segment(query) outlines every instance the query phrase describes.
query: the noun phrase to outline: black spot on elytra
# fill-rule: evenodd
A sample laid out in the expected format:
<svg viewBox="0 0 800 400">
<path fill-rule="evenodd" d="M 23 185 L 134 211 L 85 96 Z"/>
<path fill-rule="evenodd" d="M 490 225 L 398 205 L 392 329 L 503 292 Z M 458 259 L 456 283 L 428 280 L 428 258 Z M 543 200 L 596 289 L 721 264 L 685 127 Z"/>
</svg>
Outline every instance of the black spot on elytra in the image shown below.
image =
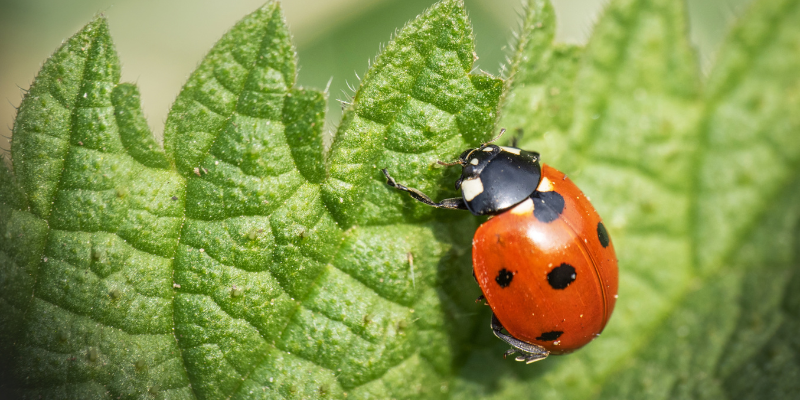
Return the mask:
<svg viewBox="0 0 800 400">
<path fill-rule="evenodd" d="M 576 271 L 574 267 L 565 263 L 563 263 L 557 267 L 555 267 L 552 271 L 548 273 L 547 278 L 548 282 L 553 289 L 564 289 L 572 283 L 576 278 Z"/>
<path fill-rule="evenodd" d="M 509 286 L 512 281 L 514 274 L 510 271 L 504 268 L 499 271 L 499 272 L 495 280 L 500 287 L 504 288 Z"/>
<path fill-rule="evenodd" d="M 565 204 L 564 199 L 561 195 L 554 191 L 542 192 L 536 191 L 531 197 L 534 203 L 534 215 L 536 219 L 544 223 L 548 223 L 554 221 L 560 216 L 564 209 Z"/>
<path fill-rule="evenodd" d="M 554 341 L 558 339 L 564 332 L 562 331 L 548 331 L 550 332 L 545 332 L 540 335 L 540 336 L 536 338 L 536 340 L 545 341 Z"/>
<path fill-rule="evenodd" d="M 604 248 L 608 247 L 608 246 L 610 242 L 610 237 L 603 223 L 599 221 L 597 228 L 597 230 L 598 238 L 601 244 Z"/>
</svg>

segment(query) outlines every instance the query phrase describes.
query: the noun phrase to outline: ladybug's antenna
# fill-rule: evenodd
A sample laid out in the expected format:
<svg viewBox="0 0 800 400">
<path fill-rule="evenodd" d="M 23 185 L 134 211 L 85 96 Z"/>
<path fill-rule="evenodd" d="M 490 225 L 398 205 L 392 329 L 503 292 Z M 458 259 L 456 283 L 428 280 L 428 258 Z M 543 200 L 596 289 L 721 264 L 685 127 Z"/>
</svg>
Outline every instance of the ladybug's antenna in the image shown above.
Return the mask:
<svg viewBox="0 0 800 400">
<path fill-rule="evenodd" d="M 484 146 L 488 144 L 490 144 L 496 141 L 501 137 L 503 136 L 506 131 L 506 129 L 504 128 L 502 128 L 499 133 L 499 134 L 489 141 L 482 144 L 482 146 Z"/>
<path fill-rule="evenodd" d="M 451 162 L 437 161 L 438 164 L 445 166 L 464 165 L 465 161 L 461 159 Z M 506 132 L 506 128 L 502 128 L 499 133 L 499 134 L 489 141 L 484 143 L 480 146 L 481 148 L 498 140 Z M 473 151 L 468 154 L 465 158 L 468 159 L 471 154 L 478 149 L 473 149 Z"/>
</svg>

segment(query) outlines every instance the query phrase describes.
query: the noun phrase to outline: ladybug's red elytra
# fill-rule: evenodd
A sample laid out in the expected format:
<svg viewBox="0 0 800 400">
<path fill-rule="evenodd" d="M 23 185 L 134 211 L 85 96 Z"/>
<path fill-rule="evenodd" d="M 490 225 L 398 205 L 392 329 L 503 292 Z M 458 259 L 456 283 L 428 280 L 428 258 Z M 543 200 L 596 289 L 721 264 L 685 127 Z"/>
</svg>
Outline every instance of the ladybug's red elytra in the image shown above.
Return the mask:
<svg viewBox="0 0 800 400">
<path fill-rule="evenodd" d="M 474 275 L 493 313 L 491 327 L 495 335 L 512 346 L 505 355 L 520 353 L 515 359 L 529 363 L 546 358 L 550 354 L 565 354 L 580 348 L 600 334 L 610 318 L 617 298 L 618 280 L 617 260 L 611 239 L 597 212 L 577 186 L 561 172 L 539 161 L 539 154 L 512 147 L 484 144 L 477 148 L 465 150 L 455 164 L 463 166 L 462 174 L 456 183 L 456 189 L 461 189 L 462 197 L 443 200 L 437 204 L 420 191 L 399 184 L 383 169 L 388 185 L 408 193 L 416 200 L 437 208 L 468 210 L 477 215 L 491 215 L 490 219 L 479 227 L 474 235 L 472 252 Z"/>
</svg>

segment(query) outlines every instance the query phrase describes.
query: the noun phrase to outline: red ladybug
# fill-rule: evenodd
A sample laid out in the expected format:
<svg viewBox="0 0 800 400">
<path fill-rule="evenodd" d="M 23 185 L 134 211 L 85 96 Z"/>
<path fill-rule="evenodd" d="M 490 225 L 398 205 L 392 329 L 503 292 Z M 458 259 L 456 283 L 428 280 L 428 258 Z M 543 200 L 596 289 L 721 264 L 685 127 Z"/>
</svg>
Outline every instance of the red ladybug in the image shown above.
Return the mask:
<svg viewBox="0 0 800 400">
<path fill-rule="evenodd" d="M 539 154 L 512 147 L 485 144 L 480 147 L 464 151 L 456 163 L 463 167 L 462 174 L 455 187 L 461 189 L 462 197 L 435 202 L 418 190 L 400 185 L 383 169 L 389 185 L 409 193 L 414 199 L 437 208 L 469 210 L 476 215 L 491 215 L 490 219 L 479 227 L 473 239 L 473 261 L 474 275 L 493 313 L 491 326 L 495 335 L 513 347 L 505 355 L 520 353 L 515 359 L 529 363 L 543 359 L 550 354 L 565 354 L 580 348 L 600 334 L 610 318 L 617 298 L 618 280 L 617 259 L 608 233 L 599 216 L 583 193 L 560 171 L 539 162 Z"/>
</svg>

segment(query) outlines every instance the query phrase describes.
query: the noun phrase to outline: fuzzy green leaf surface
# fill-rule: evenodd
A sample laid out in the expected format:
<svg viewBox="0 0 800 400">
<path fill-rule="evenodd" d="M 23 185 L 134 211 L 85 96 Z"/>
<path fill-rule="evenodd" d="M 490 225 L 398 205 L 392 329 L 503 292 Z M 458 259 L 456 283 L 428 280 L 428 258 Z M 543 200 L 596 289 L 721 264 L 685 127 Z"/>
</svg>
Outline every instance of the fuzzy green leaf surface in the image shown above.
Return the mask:
<svg viewBox="0 0 800 400">
<path fill-rule="evenodd" d="M 472 73 L 474 39 L 462 4 L 456 0 L 437 4 L 401 30 L 374 63 L 355 96 L 326 163 L 321 140 L 327 94 L 295 86 L 296 56 L 278 4 L 270 3 L 243 19 L 212 48 L 178 96 L 167 120 L 163 149 L 153 138 L 142 115 L 136 86 L 119 82 L 119 63 L 104 20 L 99 17 L 64 44 L 46 63 L 21 106 L 14 130 L 14 173 L 3 170 L 2 214 L 3 298 L 3 354 L 15 362 L 2 370 L 2 381 L 20 398 L 102 398 L 412 398 L 445 396 L 473 322 L 465 310 L 479 291 L 467 288 L 470 238 L 461 234 L 477 226 L 471 218 L 450 217 L 445 223 L 387 189 L 376 165 L 392 168 L 402 179 L 443 179 L 444 169 L 434 163 L 489 137 L 504 82 L 488 75 Z"/>
<path fill-rule="evenodd" d="M 119 62 L 104 19 L 95 19 L 61 46 L 43 66 L 20 107 L 13 131 L 12 169 L 0 169 L 0 353 L 0 388 L 18 398 L 310 399 L 525 398 L 793 398 L 800 389 L 800 276 L 798 269 L 800 122 L 795 111 L 800 105 L 800 6 L 790 0 L 757 0 L 732 31 L 709 77 L 702 77 L 688 39 L 685 3 L 666 0 L 615 0 L 610 3 L 586 47 L 553 43 L 556 17 L 548 0 L 529 0 L 506 81 L 473 70 L 475 40 L 461 0 L 443 0 L 400 29 L 375 58 L 344 113 L 329 151 L 324 152 L 322 136 L 328 93 L 296 86 L 298 63 L 279 5 L 271 1 L 235 25 L 208 53 L 184 86 L 167 119 L 163 147 L 154 139 L 142 114 L 137 87 L 119 81 Z M 388 187 L 380 170 L 387 167 L 395 179 L 439 199 L 458 196 L 451 188 L 460 171 L 437 164 L 492 138 L 500 126 L 521 140 L 520 147 L 541 152 L 544 162 L 564 171 L 581 187 L 604 218 L 620 259 L 620 288 L 616 311 L 602 336 L 578 352 L 526 366 L 501 356 L 508 347 L 490 334 L 488 307 L 473 302 L 480 293 L 470 274 L 472 234 L 481 221 L 464 212 L 431 209 Z"/>
<path fill-rule="evenodd" d="M 562 45 L 543 45 L 534 39 L 542 35 L 536 17 L 549 14 L 547 4 L 531 0 L 527 24 L 533 31 L 521 42 L 519 67 L 514 77 L 502 121 L 506 128 L 528 130 L 522 146 L 542 151 L 543 161 L 566 171 L 593 201 L 614 238 L 620 262 L 620 295 L 615 314 L 601 337 L 581 352 L 552 362 L 536 371 L 509 368 L 509 372 L 481 385 L 463 383 L 464 388 L 501 399 L 536 392 L 539 398 L 791 398 L 796 395 L 800 348 L 794 338 L 800 316 L 797 305 L 798 182 L 796 178 L 800 124 L 791 110 L 796 109 L 800 83 L 795 72 L 800 60 L 793 50 L 800 39 L 798 7 L 793 2 L 758 0 L 733 30 L 709 78 L 698 75 L 698 64 L 687 40 L 684 3 L 658 0 L 612 1 L 595 29 L 594 35 L 577 64 L 552 54 L 568 54 Z M 553 110 L 562 120 L 552 120 Z"/>
<path fill-rule="evenodd" d="M 170 169 L 163 151 L 151 136 L 141 112 L 136 88 L 119 82 L 119 63 L 104 20 L 99 17 L 63 44 L 44 65 L 20 107 L 14 130 L 12 151 L 16 181 L 25 193 L 10 201 L 12 191 L 4 192 L 3 314 L 15 319 L 3 329 L 16 335 L 9 341 L 4 341 L 15 362 L 4 369 L 4 382 L 12 382 L 13 397 L 73 398 L 101 398 L 112 392 L 115 396 L 134 397 L 157 392 L 168 398 L 191 396 L 189 383 L 172 330 L 172 260 L 183 217 L 184 179 Z"/>
</svg>

